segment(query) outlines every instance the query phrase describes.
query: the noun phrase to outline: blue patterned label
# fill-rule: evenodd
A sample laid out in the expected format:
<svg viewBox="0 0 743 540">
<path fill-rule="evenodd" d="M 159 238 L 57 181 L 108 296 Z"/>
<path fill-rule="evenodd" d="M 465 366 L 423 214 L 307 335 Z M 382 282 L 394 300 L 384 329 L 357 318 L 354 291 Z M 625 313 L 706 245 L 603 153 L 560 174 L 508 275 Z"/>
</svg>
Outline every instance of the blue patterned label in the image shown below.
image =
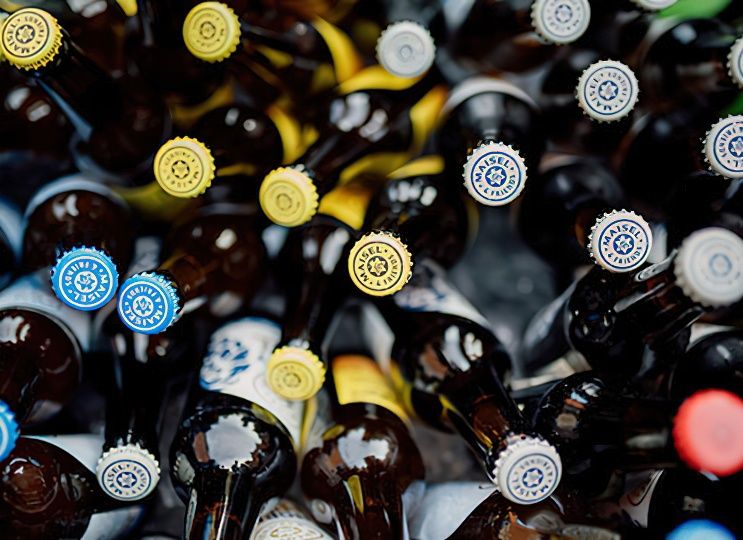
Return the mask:
<svg viewBox="0 0 743 540">
<path fill-rule="evenodd" d="M 163 280 L 156 277 L 136 275 L 124 282 L 119 294 L 118 311 L 123 322 L 131 329 L 136 332 L 148 334 L 153 334 L 161 332 L 168 328 L 177 316 L 177 302 L 173 295 L 172 287 Z"/>
<path fill-rule="evenodd" d="M 58 298 L 67 305 L 73 308 L 85 311 L 98 309 L 110 301 L 115 294 L 118 287 L 118 275 L 115 265 L 107 255 L 97 250 L 85 248 L 76 248 L 64 254 L 58 261 L 52 271 L 52 283 L 53 289 Z"/>
</svg>

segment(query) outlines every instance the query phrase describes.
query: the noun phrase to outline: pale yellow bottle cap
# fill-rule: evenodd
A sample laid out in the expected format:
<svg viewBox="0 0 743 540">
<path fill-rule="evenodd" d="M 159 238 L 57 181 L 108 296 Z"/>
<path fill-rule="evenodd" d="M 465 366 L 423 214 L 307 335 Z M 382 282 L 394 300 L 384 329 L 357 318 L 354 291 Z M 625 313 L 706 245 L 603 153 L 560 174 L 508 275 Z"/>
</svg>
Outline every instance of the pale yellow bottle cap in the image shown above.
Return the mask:
<svg viewBox="0 0 743 540">
<path fill-rule="evenodd" d="M 197 4 L 187 15 L 183 25 L 183 37 L 186 47 L 195 57 L 208 62 L 219 62 L 227 58 L 237 49 L 241 36 L 240 22 L 238 17 L 227 4 L 211 1 Z"/>
<path fill-rule="evenodd" d="M 190 198 L 199 196 L 209 187 L 215 176 L 215 165 L 213 157 L 208 147 L 195 138 L 185 137 L 177 137 L 164 143 L 157 152 L 153 164 L 154 174 L 157 182 L 165 192 L 173 196 L 183 198 Z"/>
<path fill-rule="evenodd" d="M 355 243 L 350 252 L 348 260 L 348 270 L 352 281 L 359 290 L 371 296 L 388 296 L 400 290 L 410 280 L 412 265 L 412 257 L 404 243 L 396 236 L 388 232 L 379 231 L 366 234 Z"/>
<path fill-rule="evenodd" d="M 308 399 L 317 394 L 324 382 L 326 369 L 321 360 L 312 352 L 306 349 L 292 346 L 287 346 L 275 349 L 269 360 L 267 368 L 267 378 L 270 386 L 274 392 L 285 399 L 302 401 Z"/>
<path fill-rule="evenodd" d="M 288 167 L 284 168 L 277 168 L 266 175 L 260 187 L 259 194 L 260 204 L 264 212 L 274 223 L 288 227 L 294 227 L 305 223 L 316 214 L 318 206 L 318 196 L 316 188 L 311 178 L 305 174 L 293 168 Z"/>
<path fill-rule="evenodd" d="M 58 54 L 62 41 L 62 30 L 56 19 L 46 11 L 36 8 L 25 8 L 17 11 L 8 17 L 2 25 L 2 29 L 0 37 L 0 46 L 2 53 L 9 63 L 18 68 L 28 70 L 38 69 L 50 63 Z"/>
</svg>

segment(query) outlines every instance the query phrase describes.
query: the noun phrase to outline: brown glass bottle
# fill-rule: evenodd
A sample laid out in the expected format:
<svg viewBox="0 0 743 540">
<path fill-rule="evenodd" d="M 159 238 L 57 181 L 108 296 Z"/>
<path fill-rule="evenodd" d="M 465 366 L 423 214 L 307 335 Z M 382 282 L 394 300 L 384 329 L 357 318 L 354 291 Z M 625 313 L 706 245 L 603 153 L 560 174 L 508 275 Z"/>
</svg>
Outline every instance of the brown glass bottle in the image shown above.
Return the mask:
<svg viewBox="0 0 743 540">
<path fill-rule="evenodd" d="M 175 322 L 182 312 L 187 312 L 205 304 L 214 315 L 225 315 L 231 313 L 250 299 L 255 292 L 264 268 L 265 249 L 259 236 L 259 223 L 249 206 L 220 203 L 204 207 L 175 226 L 163 246 L 162 263 L 155 269 L 133 275 L 123 283 L 118 295 L 118 311 L 123 322 L 133 331 L 148 334 L 160 333 Z"/>
<path fill-rule="evenodd" d="M 123 178 L 130 182 L 147 168 L 158 146 L 171 130 L 171 122 L 166 106 L 143 80 L 131 77 L 112 78 L 87 57 L 49 13 L 35 8 L 29 8 L 17 12 L 10 16 L 3 27 L 2 42 L 3 51 L 8 61 L 34 79 L 66 115 L 76 131 L 73 152 L 77 165 L 83 170 L 91 170 L 105 177 L 121 182 Z M 36 34 L 29 51 L 22 46 L 24 28 L 31 28 L 27 25 L 49 29 L 44 33 Z"/>
<path fill-rule="evenodd" d="M 20 264 L 22 225 L 22 217 L 16 206 L 4 198 L 0 197 L 0 290 L 10 283 Z"/>
<path fill-rule="evenodd" d="M 301 478 L 302 488 L 315 518 L 325 524 L 331 530 L 337 530 L 343 538 L 358 540 L 376 538 L 404 538 L 407 530 L 404 493 L 421 485 L 424 475 L 422 458 L 408 430 L 404 411 L 374 360 L 362 354 L 347 354 L 334 357 L 331 363 L 332 383 L 329 388 L 333 414 L 320 440 L 310 442 L 302 463 Z"/>
<path fill-rule="evenodd" d="M 182 421 L 171 446 L 171 477 L 180 497 L 187 502 L 185 538 L 195 540 L 207 537 L 229 540 L 240 540 L 249 537 L 259 517 L 262 506 L 270 499 L 284 494 L 294 480 L 297 464 L 293 445 L 298 435 L 301 419 L 301 405 L 286 402 L 268 389 L 263 381 L 267 358 L 279 338 L 280 326 L 266 318 L 251 316 L 228 323 L 213 333 L 198 379 L 192 390 Z"/>
</svg>

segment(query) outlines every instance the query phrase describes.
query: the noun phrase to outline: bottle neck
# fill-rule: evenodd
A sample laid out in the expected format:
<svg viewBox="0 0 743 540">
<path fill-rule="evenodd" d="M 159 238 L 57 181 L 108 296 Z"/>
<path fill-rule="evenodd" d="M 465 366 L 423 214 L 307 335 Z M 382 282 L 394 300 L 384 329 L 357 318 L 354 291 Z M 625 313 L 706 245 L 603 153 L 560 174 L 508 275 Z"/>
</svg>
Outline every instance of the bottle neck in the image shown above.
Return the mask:
<svg viewBox="0 0 743 540">
<path fill-rule="evenodd" d="M 211 276 L 218 270 L 219 265 L 215 257 L 214 262 L 204 265 L 194 257 L 189 254 L 182 251 L 178 251 L 159 266 L 158 273 L 163 273 L 174 282 L 182 302 L 182 305 L 189 301 L 206 294 L 206 286 L 209 281 Z"/>
<path fill-rule="evenodd" d="M 137 18 L 141 35 L 141 43 L 145 48 L 158 47 L 167 48 L 176 44 L 182 43 L 181 28 L 173 23 L 177 22 L 184 15 L 181 3 L 170 0 L 137 0 Z"/>
</svg>

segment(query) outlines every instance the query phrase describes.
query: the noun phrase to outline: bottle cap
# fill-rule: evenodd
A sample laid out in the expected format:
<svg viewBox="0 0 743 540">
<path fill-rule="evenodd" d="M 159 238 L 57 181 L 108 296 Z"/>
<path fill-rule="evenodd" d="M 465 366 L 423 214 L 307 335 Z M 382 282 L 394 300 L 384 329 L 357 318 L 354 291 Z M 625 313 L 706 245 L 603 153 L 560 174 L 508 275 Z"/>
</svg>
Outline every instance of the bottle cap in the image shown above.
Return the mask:
<svg viewBox="0 0 743 540">
<path fill-rule="evenodd" d="M 96 466 L 96 476 L 101 487 L 108 496 L 121 501 L 130 501 L 143 499 L 154 491 L 160 479 L 160 469 L 158 460 L 148 451 L 135 444 L 130 444 L 123 446 L 115 447 L 103 453 Z"/>
<path fill-rule="evenodd" d="M 241 39 L 241 33 L 240 20 L 229 6 L 220 2 L 209 1 L 197 4 L 187 15 L 183 24 L 183 37 L 185 45 L 191 54 L 200 59 L 209 62 L 219 62 L 227 58 L 236 51 Z"/>
<path fill-rule="evenodd" d="M 714 521 L 703 519 L 691 519 L 679 525 L 675 528 L 666 536 L 666 540 L 736 540 L 736 536 L 732 532 L 722 525 Z"/>
<path fill-rule="evenodd" d="M 591 118 L 600 122 L 610 122 L 619 120 L 627 116 L 633 109 L 638 99 L 639 91 L 638 82 L 632 70 L 621 62 L 610 60 L 605 60 L 594 63 L 585 70 L 579 79 L 576 93 L 579 105 L 584 112 Z"/>
<path fill-rule="evenodd" d="M 275 169 L 266 175 L 260 187 L 259 194 L 259 201 L 264 212 L 274 223 L 288 227 L 294 227 L 305 223 L 317 212 L 318 204 L 318 195 L 313 180 L 307 175 L 291 167 Z"/>
<path fill-rule="evenodd" d="M 375 231 L 362 236 L 351 248 L 348 259 L 348 270 L 352 281 L 359 290 L 371 296 L 386 296 L 391 295 L 402 289 L 411 277 L 412 257 L 404 243 L 396 236 L 390 233 L 382 231 Z"/>
<path fill-rule="evenodd" d="M 156 154 L 153 165 L 155 178 L 164 191 L 173 196 L 183 198 L 190 198 L 199 196 L 209 187 L 215 176 L 215 165 L 213 157 L 208 147 L 195 138 L 187 137 L 177 137 L 164 143 Z"/>
<path fill-rule="evenodd" d="M 9 407 L 4 401 L 0 400 L 0 462 L 4 460 L 11 452 L 14 448 L 19 435 L 19 427 L 15 419 L 15 415 Z"/>
<path fill-rule="evenodd" d="M 527 167 L 519 152 L 510 146 L 499 142 L 491 142 L 480 145 L 472 151 L 465 162 L 463 175 L 465 188 L 476 201 L 488 206 L 502 206 L 510 203 L 519 196 L 525 185 L 527 177 Z"/>
<path fill-rule="evenodd" d="M 326 368 L 321 360 L 312 352 L 306 349 L 292 346 L 285 346 L 274 350 L 269 360 L 267 368 L 267 378 L 270 386 L 274 392 L 285 399 L 302 401 L 311 398 L 320 390 L 324 381 Z"/>
<path fill-rule="evenodd" d="M 712 171 L 722 176 L 734 179 L 743 178 L 743 115 L 736 115 L 717 121 L 706 134 L 704 144 L 705 160 Z"/>
<path fill-rule="evenodd" d="M 731 48 L 728 58 L 728 72 L 732 80 L 738 87 L 743 88 L 743 37 L 739 37 Z"/>
<path fill-rule="evenodd" d="M 650 11 L 656 11 L 664 9 L 673 5 L 678 1 L 676 0 L 631 0 L 634 4 L 643 9 Z"/>
<path fill-rule="evenodd" d="M 146 334 L 156 334 L 164 331 L 175 322 L 179 313 L 179 300 L 177 292 L 172 282 L 159 274 L 144 272 L 133 275 L 123 283 L 118 296 L 118 313 L 123 323 L 134 332 Z"/>
<path fill-rule="evenodd" d="M 674 420 L 673 436 L 676 449 L 679 455 L 690 467 L 703 472 L 709 472 L 721 477 L 734 474 L 743 469 L 743 399 L 728 391 L 716 389 L 709 389 L 697 392 L 685 400 L 679 408 Z"/>
<path fill-rule="evenodd" d="M 38 69 L 50 63 L 58 54 L 62 41 L 62 30 L 56 19 L 49 12 L 36 8 L 25 8 L 17 11 L 8 17 L 2 25 L 0 40 L 0 47 L 4 56 L 9 63 L 18 68 L 28 70 Z"/>
<path fill-rule="evenodd" d="M 550 496 L 558 485 L 561 477 L 562 466 L 560 457 L 554 447 L 541 438 L 522 434 L 509 437 L 506 444 L 506 448 L 502 450 L 495 464 L 492 476 L 493 480 L 504 497 L 517 504 L 534 504 Z"/>
<path fill-rule="evenodd" d="M 570 43 L 581 37 L 588 27 L 591 14 L 589 0 L 536 0 L 532 5 L 531 15 L 533 27 L 539 36 L 548 42 L 560 45 Z"/>
<path fill-rule="evenodd" d="M 410 78 L 419 76 L 428 71 L 434 61 L 436 48 L 432 37 L 426 28 L 417 23 L 410 21 L 400 21 L 388 25 L 381 34 L 376 45 L 376 56 L 379 63 L 389 73 L 396 76 Z"/>
<path fill-rule="evenodd" d="M 743 297 L 743 240 L 734 233 L 723 228 L 708 228 L 694 232 L 686 238 L 678 249 L 674 269 L 678 284 L 686 296 L 695 302 L 708 307 L 719 307 L 733 304 Z"/>
<path fill-rule="evenodd" d="M 593 226 L 589 235 L 587 248 L 591 257 L 597 265 L 611 272 L 618 273 L 630 272 L 637 269 L 648 259 L 652 246 L 652 232 L 648 223 L 640 216 L 631 211 L 623 210 L 615 210 L 604 214 L 598 218 Z"/>
<path fill-rule="evenodd" d="M 51 273 L 51 279 L 53 291 L 59 300 L 68 306 L 78 310 L 87 311 L 95 310 L 107 304 L 114 296 L 118 288 L 118 274 L 115 264 L 107 254 L 94 248 L 86 247 L 77 247 L 63 254 L 52 268 Z"/>
</svg>

